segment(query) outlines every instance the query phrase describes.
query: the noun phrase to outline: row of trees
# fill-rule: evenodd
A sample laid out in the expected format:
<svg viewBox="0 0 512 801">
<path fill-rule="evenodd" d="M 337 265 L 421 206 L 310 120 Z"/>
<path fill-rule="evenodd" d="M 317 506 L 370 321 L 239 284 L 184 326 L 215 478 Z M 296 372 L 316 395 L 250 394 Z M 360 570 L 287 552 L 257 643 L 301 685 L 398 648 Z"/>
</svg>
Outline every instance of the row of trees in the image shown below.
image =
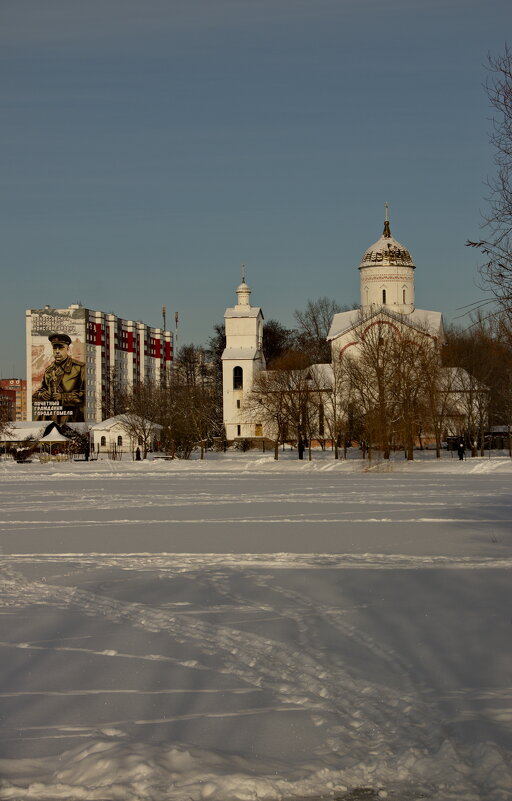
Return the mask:
<svg viewBox="0 0 512 801">
<path fill-rule="evenodd" d="M 160 448 L 173 456 L 186 459 L 197 446 L 203 451 L 215 438 L 223 436 L 222 413 L 222 386 L 204 348 L 188 345 L 182 348 L 173 367 L 171 387 L 149 381 L 136 383 L 127 392 L 114 392 L 116 407 L 114 413 L 123 415 L 126 427 L 133 440 L 139 444 L 145 459 L 155 434 L 155 427 L 160 426 Z"/>
<path fill-rule="evenodd" d="M 332 365 L 309 365 L 303 356 L 292 351 L 275 362 L 273 370 L 261 374 L 256 380 L 253 392 L 246 405 L 247 419 L 258 420 L 272 433 L 276 458 L 280 442 L 291 441 L 310 443 L 313 438 L 323 443 L 327 440 L 333 443 L 335 459 L 339 457 L 339 448 L 355 440 L 370 449 L 377 448 L 388 459 L 392 449 L 403 447 L 408 458 L 412 460 L 415 444 L 426 433 L 434 437 L 438 456 L 447 428 L 460 433 L 463 427 L 471 443 L 482 439 L 489 393 L 479 381 L 459 369 L 442 369 L 440 347 L 427 332 L 413 328 L 397 314 L 395 322 L 379 319 L 367 325 L 362 315 L 354 346 L 334 358 Z"/>
<path fill-rule="evenodd" d="M 362 316 L 353 347 L 334 357 L 332 365 L 309 365 L 305 357 L 292 351 L 274 363 L 274 369 L 259 376 L 247 406 L 248 419 L 261 421 L 272 434 L 277 455 L 278 444 L 290 440 L 331 440 L 338 458 L 338 448 L 348 442 L 359 441 L 363 447 L 378 448 L 386 459 L 394 448 L 403 447 L 408 459 L 412 459 L 415 445 L 427 436 L 434 442 L 438 457 L 444 439 L 449 435 L 463 437 L 474 455 L 483 451 L 488 426 L 508 427 L 512 418 L 512 349 L 507 338 L 502 335 L 506 320 L 496 317 L 488 321 L 478 321 L 468 330 L 449 328 L 446 344 L 437 343 L 426 331 L 411 327 L 406 317 L 368 322 Z"/>
</svg>

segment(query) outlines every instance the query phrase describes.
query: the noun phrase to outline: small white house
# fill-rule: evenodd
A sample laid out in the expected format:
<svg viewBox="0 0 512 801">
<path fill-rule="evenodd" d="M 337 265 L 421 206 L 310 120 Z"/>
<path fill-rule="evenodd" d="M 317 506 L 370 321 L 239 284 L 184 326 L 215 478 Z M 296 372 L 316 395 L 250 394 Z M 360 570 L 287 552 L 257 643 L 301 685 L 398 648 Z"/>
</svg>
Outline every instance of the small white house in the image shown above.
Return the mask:
<svg viewBox="0 0 512 801">
<path fill-rule="evenodd" d="M 159 439 L 162 426 L 143 419 L 137 420 L 125 414 L 106 419 L 91 426 L 91 452 L 96 454 L 119 455 L 126 453 L 134 454 L 137 448 L 144 449 L 144 439 L 146 438 L 149 450 L 154 450 Z"/>
</svg>

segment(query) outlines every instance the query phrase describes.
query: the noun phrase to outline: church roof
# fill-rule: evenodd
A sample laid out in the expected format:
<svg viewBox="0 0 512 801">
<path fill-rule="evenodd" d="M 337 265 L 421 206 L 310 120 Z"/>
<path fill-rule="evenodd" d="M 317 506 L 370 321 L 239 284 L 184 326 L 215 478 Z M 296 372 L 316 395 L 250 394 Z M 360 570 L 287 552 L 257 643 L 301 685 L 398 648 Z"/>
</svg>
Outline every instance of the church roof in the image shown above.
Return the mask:
<svg viewBox="0 0 512 801">
<path fill-rule="evenodd" d="M 422 330 L 427 330 L 433 335 L 444 339 L 444 332 L 441 312 L 418 309 L 414 309 L 411 313 L 403 315 L 394 312 L 385 307 L 374 308 L 369 314 L 357 309 L 339 313 L 334 315 L 327 339 L 331 341 L 364 323 L 375 316 L 387 316 Z"/>
<path fill-rule="evenodd" d="M 364 253 L 358 269 L 379 266 L 405 266 L 414 268 L 415 266 L 409 251 L 392 236 L 390 230 L 389 221 L 386 214 L 386 219 L 382 236 L 372 245 Z"/>
</svg>

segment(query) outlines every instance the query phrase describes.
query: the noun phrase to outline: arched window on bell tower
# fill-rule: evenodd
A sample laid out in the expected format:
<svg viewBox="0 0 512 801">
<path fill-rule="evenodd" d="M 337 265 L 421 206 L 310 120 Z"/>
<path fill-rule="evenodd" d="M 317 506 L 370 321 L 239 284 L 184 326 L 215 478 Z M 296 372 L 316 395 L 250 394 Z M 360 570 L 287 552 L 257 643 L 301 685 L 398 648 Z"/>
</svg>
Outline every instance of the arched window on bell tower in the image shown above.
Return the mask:
<svg viewBox="0 0 512 801">
<path fill-rule="evenodd" d="M 386 304 L 386 289 L 383 289 L 382 292 L 382 304 Z"/>
<path fill-rule="evenodd" d="M 233 389 L 238 390 L 243 389 L 243 368 L 239 366 L 233 367 Z"/>
</svg>

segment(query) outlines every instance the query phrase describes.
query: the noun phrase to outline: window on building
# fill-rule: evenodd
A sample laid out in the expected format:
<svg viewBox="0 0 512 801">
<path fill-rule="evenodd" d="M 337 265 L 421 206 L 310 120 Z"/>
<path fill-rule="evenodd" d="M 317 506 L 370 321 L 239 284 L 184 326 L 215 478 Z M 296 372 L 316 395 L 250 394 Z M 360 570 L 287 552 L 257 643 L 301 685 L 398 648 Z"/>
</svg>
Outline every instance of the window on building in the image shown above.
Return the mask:
<svg viewBox="0 0 512 801">
<path fill-rule="evenodd" d="M 262 425 L 261 423 L 257 423 L 256 425 L 255 423 L 255 436 L 259 437 L 263 436 L 263 432 Z"/>
<path fill-rule="evenodd" d="M 237 425 L 237 436 L 240 436 L 241 434 L 241 425 Z"/>
<path fill-rule="evenodd" d="M 121 435 L 118 435 L 117 440 L 117 444 L 118 446 L 122 446 L 123 444 L 123 439 Z"/>
<path fill-rule="evenodd" d="M 405 305 L 406 299 L 406 291 L 404 288 L 402 292 L 403 296 L 403 302 Z"/>
<path fill-rule="evenodd" d="M 240 409 L 241 407 L 241 402 L 239 398 L 236 403 L 237 409 Z"/>
<path fill-rule="evenodd" d="M 384 288 L 382 291 L 382 303 L 385 304 L 386 304 L 386 291 Z"/>
<path fill-rule="evenodd" d="M 101 436 L 100 443 L 101 447 L 106 447 L 106 438 L 105 436 Z"/>
<path fill-rule="evenodd" d="M 233 370 L 233 389 L 243 389 L 243 369 L 237 365 Z"/>
</svg>

